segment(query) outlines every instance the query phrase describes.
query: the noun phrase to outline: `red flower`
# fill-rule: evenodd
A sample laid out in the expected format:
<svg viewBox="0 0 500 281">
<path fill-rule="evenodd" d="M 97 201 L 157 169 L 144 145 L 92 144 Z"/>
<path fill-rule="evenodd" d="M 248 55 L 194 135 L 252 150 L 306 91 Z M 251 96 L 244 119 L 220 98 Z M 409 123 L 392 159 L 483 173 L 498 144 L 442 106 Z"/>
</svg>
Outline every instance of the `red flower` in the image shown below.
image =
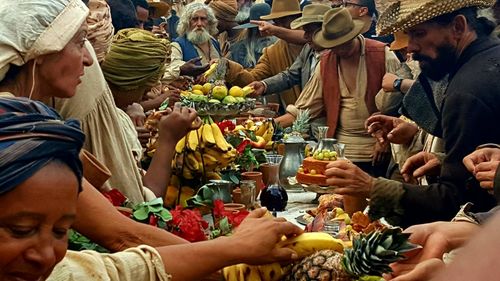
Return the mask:
<svg viewBox="0 0 500 281">
<path fill-rule="evenodd" d="M 120 191 L 116 189 L 113 189 L 107 192 L 103 192 L 102 194 L 111 202 L 113 206 L 123 206 L 123 205 L 127 199 Z"/>
<path fill-rule="evenodd" d="M 226 216 L 228 217 L 229 222 L 232 226 L 234 228 L 240 225 L 243 220 L 248 216 L 249 212 L 250 211 L 244 210 L 240 210 L 242 211 L 232 212 L 226 212 Z"/>
<path fill-rule="evenodd" d="M 217 218 L 225 216 L 224 202 L 220 199 L 217 199 L 213 201 L 214 206 L 213 211 L 214 216 Z"/>
<path fill-rule="evenodd" d="M 232 131 L 234 130 L 236 126 L 235 125 L 232 121 L 228 120 L 226 120 L 218 123 L 217 124 L 222 132 L 224 133 L 226 130 L 227 129 L 228 131 Z"/>
<path fill-rule="evenodd" d="M 238 145 L 236 149 L 239 154 L 242 154 L 245 150 L 248 145 L 251 145 L 251 141 L 247 139 L 244 140 Z"/>
<path fill-rule="evenodd" d="M 151 214 L 149 218 L 149 220 L 148 224 L 153 226 L 157 226 L 158 220 L 158 218 L 153 214 Z"/>
<path fill-rule="evenodd" d="M 213 213 L 215 219 L 220 219 L 226 217 L 228 218 L 228 222 L 230 223 L 233 228 L 238 226 L 249 213 L 247 210 L 235 211 L 233 211 L 225 210 L 223 201 L 219 199 L 215 199 L 213 203 L 214 204 Z"/>
<path fill-rule="evenodd" d="M 208 223 L 202 219 L 200 212 L 197 210 L 193 210 L 185 209 L 181 206 L 177 206 L 176 209 L 171 211 L 172 219 L 168 224 L 172 229 L 172 233 L 181 237 L 191 242 L 194 242 L 207 240 L 207 237 L 204 230 L 208 228 Z"/>
</svg>

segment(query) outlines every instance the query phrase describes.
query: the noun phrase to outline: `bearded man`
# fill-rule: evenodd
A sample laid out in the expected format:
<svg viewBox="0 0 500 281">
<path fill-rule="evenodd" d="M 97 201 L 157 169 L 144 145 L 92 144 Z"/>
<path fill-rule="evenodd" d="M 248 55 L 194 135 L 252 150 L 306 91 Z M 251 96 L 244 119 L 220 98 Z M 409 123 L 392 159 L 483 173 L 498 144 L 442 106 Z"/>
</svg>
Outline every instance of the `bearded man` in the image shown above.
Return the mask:
<svg viewBox="0 0 500 281">
<path fill-rule="evenodd" d="M 498 39 L 490 37 L 494 24 L 478 16 L 478 9 L 488 7 L 494 4 L 494 0 L 466 0 L 462 1 L 446 0 L 406 0 L 392 4 L 379 19 L 378 31 L 382 35 L 404 31 L 409 35 L 408 52 L 413 53 L 413 58 L 419 61 L 423 76 L 435 81 L 439 81 L 448 75 L 448 83 L 440 109 L 435 106 L 432 111 L 439 117 L 433 122 L 427 120 L 418 124 L 434 135 L 444 139 L 446 155 L 438 172 L 439 177 L 437 183 L 425 186 L 418 186 L 407 183 L 396 183 L 380 178 L 374 179 L 350 163 L 343 161 L 332 163 L 326 173 L 330 178 L 327 183 L 338 187 L 339 193 L 358 196 L 370 197 L 370 216 L 374 219 L 382 217 L 391 218 L 392 222 L 407 225 L 443 220 L 450 220 L 459 209 L 460 205 L 466 202 L 474 203 L 474 211 L 486 211 L 492 208 L 496 203 L 493 197 L 480 187 L 477 181 L 462 163 L 462 159 L 483 143 L 500 143 L 500 131 L 495 121 L 500 119 L 500 82 L 497 77 L 500 72 L 500 44 Z M 434 163 L 437 158 L 427 157 L 421 159 L 421 163 L 413 163 L 413 167 Z M 428 86 L 427 93 L 421 97 L 434 103 L 437 97 Z M 412 120 L 418 121 L 418 116 L 410 116 Z M 403 112 L 410 112 L 403 107 Z"/>
<path fill-rule="evenodd" d="M 171 43 L 171 63 L 168 65 L 163 78 L 168 81 L 173 81 L 177 79 L 181 76 L 186 76 L 197 77 L 208 69 L 210 61 L 221 58 L 221 51 L 219 43 L 213 37 L 217 32 L 217 20 L 211 8 L 202 3 L 193 2 L 186 6 L 178 24 L 177 32 L 179 36 Z"/>
</svg>

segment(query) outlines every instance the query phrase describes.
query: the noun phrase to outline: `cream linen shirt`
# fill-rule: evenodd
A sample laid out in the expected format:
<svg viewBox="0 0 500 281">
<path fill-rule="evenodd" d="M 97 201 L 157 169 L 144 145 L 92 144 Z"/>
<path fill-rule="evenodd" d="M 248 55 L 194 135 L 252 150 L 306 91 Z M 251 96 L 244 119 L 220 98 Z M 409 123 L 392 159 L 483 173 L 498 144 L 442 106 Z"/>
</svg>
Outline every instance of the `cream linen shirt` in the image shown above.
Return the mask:
<svg viewBox="0 0 500 281">
<path fill-rule="evenodd" d="M 162 80 L 169 82 L 177 80 L 180 76 L 180 67 L 186 63 L 183 60 L 183 54 L 181 46 L 176 42 L 171 42 L 171 60 L 170 64 L 168 64 Z M 210 53 L 208 58 L 204 53 L 198 46 L 194 45 L 199 57 L 200 56 L 202 58 L 201 61 L 202 64 L 208 64 L 211 60 L 221 58 L 216 48 L 211 44 L 210 47 Z"/>
<path fill-rule="evenodd" d="M 292 105 L 288 105 L 286 109 L 287 113 L 291 114 L 296 118 L 301 110 L 310 109 L 310 116 L 311 120 L 324 116 L 323 88 L 321 76 L 321 69 L 319 59 L 320 54 L 316 52 L 315 57 L 315 61 L 312 62 L 316 64 L 314 67 L 313 71 L 311 71 L 312 75 L 302 91 L 296 102 Z"/>
<path fill-rule="evenodd" d="M 165 268 L 160 255 L 154 248 L 145 245 L 134 248 L 128 249 L 124 251 L 112 254 L 103 254 L 92 251 L 83 251 L 79 252 L 69 251 L 61 262 L 57 264 L 47 281 L 87 280 L 100 281 L 134 281 L 138 280 L 145 281 L 167 281 L 171 280 L 171 276 L 165 272 Z"/>
<path fill-rule="evenodd" d="M 366 131 L 364 124 L 366 120 L 370 115 L 367 109 L 365 101 L 365 96 L 367 88 L 367 69 L 365 53 L 365 42 L 360 35 L 359 38 L 362 52 L 360 57 L 356 80 L 357 86 L 354 92 L 350 92 L 345 83 L 339 63 L 338 75 L 339 73 L 339 83 L 341 95 L 339 119 L 338 125 L 335 136 L 338 141 L 346 145 L 345 150 L 345 157 L 354 162 L 371 162 L 375 143 L 376 140 Z M 386 72 L 393 73 L 399 69 L 400 63 L 395 54 L 385 47 L 385 64 Z"/>
</svg>

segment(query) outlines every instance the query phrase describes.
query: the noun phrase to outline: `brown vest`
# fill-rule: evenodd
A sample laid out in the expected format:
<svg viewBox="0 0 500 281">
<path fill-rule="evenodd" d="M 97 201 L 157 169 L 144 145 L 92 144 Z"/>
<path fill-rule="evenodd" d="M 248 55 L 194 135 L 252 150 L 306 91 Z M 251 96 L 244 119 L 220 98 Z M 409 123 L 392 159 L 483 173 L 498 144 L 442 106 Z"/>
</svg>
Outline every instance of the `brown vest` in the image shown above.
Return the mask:
<svg viewBox="0 0 500 281">
<path fill-rule="evenodd" d="M 337 128 L 340 106 L 340 93 L 337 56 L 332 52 L 326 52 L 322 57 L 320 62 L 321 70 L 321 75 L 323 83 L 323 97 L 328 127 L 329 125 L 328 137 L 333 137 Z M 377 112 L 375 101 L 375 97 L 381 88 L 383 76 L 386 74 L 385 63 L 385 44 L 371 39 L 365 39 L 365 55 L 367 74 L 367 88 L 365 96 L 365 103 L 370 114 Z"/>
</svg>

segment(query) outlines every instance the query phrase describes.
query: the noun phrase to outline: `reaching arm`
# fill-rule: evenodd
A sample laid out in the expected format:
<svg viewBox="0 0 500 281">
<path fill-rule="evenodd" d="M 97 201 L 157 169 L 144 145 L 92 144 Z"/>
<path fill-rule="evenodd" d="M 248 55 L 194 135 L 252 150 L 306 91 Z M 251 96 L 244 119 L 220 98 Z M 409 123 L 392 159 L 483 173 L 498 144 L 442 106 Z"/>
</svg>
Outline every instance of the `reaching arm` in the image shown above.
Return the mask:
<svg viewBox="0 0 500 281">
<path fill-rule="evenodd" d="M 299 29 L 300 30 L 294 30 L 287 28 L 277 26 L 265 21 L 252 21 L 250 22 L 259 26 L 259 30 L 263 36 L 275 36 L 287 42 L 294 44 L 303 45 L 307 43 L 307 41 L 304 37 L 304 31 Z"/>
<path fill-rule="evenodd" d="M 168 109 L 166 112 L 166 116 L 161 117 L 159 125 L 159 143 L 149 168 L 143 179 L 144 185 L 153 191 L 156 196 L 164 198 L 166 188 L 169 182 L 171 173 L 171 165 L 175 152 L 175 146 L 180 139 L 186 135 L 189 130 L 198 128 L 192 127 L 193 122 L 197 119 L 197 114 L 195 110 L 189 108 L 181 107 L 180 103 L 176 103 L 173 110 Z"/>
<path fill-rule="evenodd" d="M 292 236 L 300 234 L 302 230 L 291 223 L 279 218 L 269 219 L 263 217 L 268 210 L 261 208 L 253 212 L 245 219 L 232 236 L 218 238 L 210 241 L 194 243 L 186 245 L 178 245 L 163 247 L 157 249 L 162 257 L 166 272 L 172 275 L 174 281 L 181 281 L 200 280 L 204 277 L 226 266 L 240 263 L 255 264 L 266 264 L 278 261 L 290 261 L 296 258 L 296 253 L 290 249 L 284 248 L 276 248 L 275 245 L 280 241 L 283 236 Z"/>
<path fill-rule="evenodd" d="M 267 87 L 265 92 L 268 94 L 278 93 L 291 88 L 296 85 L 299 85 L 301 82 L 301 76 L 305 62 L 308 58 L 311 51 L 309 46 L 303 48 L 301 52 L 292 65 L 287 69 L 278 74 L 263 80 Z"/>
<path fill-rule="evenodd" d="M 117 211 L 105 197 L 84 179 L 82 186 L 83 189 L 78 198 L 77 213 L 76 221 L 74 225 L 74 229 L 95 242 L 112 251 L 120 251 L 132 247 L 144 244 L 154 246 L 160 246 L 189 243 L 187 241 L 164 230 L 134 221 Z"/>
</svg>

